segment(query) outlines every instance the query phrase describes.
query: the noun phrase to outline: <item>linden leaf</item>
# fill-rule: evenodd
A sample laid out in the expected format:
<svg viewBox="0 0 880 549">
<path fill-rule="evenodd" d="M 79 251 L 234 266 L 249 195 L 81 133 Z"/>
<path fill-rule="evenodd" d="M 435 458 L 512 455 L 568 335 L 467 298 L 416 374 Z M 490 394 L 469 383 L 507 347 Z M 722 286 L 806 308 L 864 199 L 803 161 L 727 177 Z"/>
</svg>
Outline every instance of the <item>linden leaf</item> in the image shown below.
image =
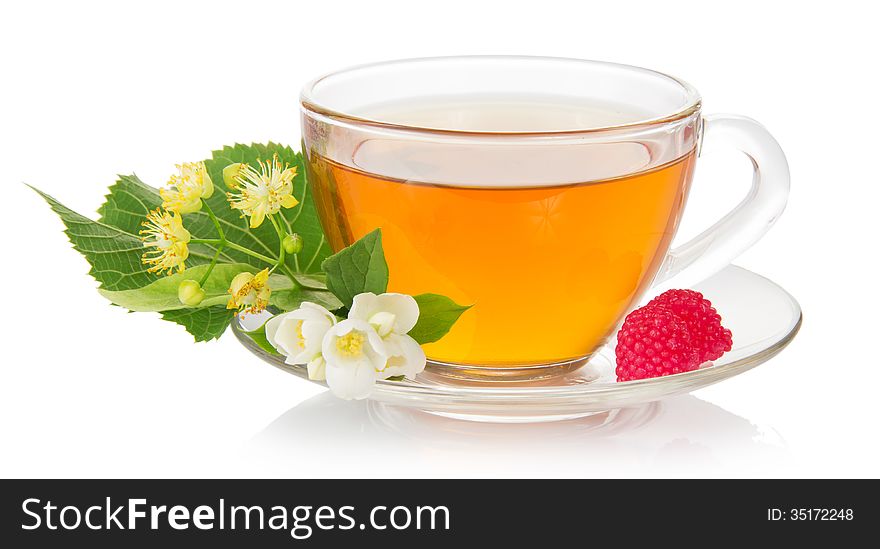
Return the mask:
<svg viewBox="0 0 880 549">
<path fill-rule="evenodd" d="M 218 289 L 210 291 L 206 306 L 185 313 L 176 303 L 176 290 L 169 281 L 149 272 L 141 260 L 144 249 L 138 233 L 148 212 L 159 207 L 162 201 L 157 189 L 145 184 L 135 174 L 120 177 L 110 189 L 105 202 L 98 211 L 100 218 L 94 221 L 67 208 L 50 196 L 36 189 L 65 224 L 67 233 L 73 245 L 91 264 L 90 274 L 98 281 L 105 296 L 135 310 L 158 310 L 162 307 L 173 307 L 180 312 L 163 314 L 163 318 L 184 325 L 199 341 L 219 337 L 229 323 L 232 313 L 218 307 L 222 300 L 218 290 L 225 277 L 216 278 Z M 237 144 L 217 151 L 205 163 L 217 190 L 208 201 L 229 241 L 270 257 L 276 257 L 279 244 L 277 235 L 269 222 L 256 229 L 251 229 L 238 211 L 232 210 L 226 199 L 222 171 L 228 164 L 245 162 L 257 167 L 257 161 L 271 159 L 276 153 L 281 161 L 297 168 L 293 194 L 299 202 L 294 208 L 282 209 L 280 217 L 289 232 L 295 232 L 303 236 L 304 246 L 300 253 L 286 258 L 286 269 L 292 274 L 305 280 L 320 276 L 320 264 L 331 252 L 322 231 L 305 178 L 302 155 L 283 145 L 269 143 L 248 145 Z M 217 239 L 217 231 L 205 210 L 184 215 L 184 224 L 194 238 Z M 212 245 L 190 244 L 187 268 L 180 280 L 195 278 L 198 266 L 209 262 L 217 250 Z M 227 247 L 220 255 L 218 268 L 225 264 L 245 265 L 254 270 L 270 266 L 265 262 Z M 290 305 L 302 299 L 286 278 L 274 293 L 273 306 Z M 337 303 L 324 288 L 308 283 L 307 287 L 321 293 L 311 296 L 318 302 Z M 128 292 L 144 288 L 144 292 Z"/>
<path fill-rule="evenodd" d="M 259 253 L 272 257 L 277 255 L 279 244 L 277 234 L 268 220 L 255 230 L 251 228 L 238 210 L 230 208 L 226 195 L 229 190 L 224 183 L 221 170 L 233 163 L 247 163 L 258 169 L 258 162 L 272 159 L 277 154 L 280 162 L 297 168 L 297 174 L 293 180 L 294 196 L 299 203 L 292 208 L 281 208 L 280 216 L 288 233 L 297 233 L 303 238 L 303 247 L 300 252 L 286 257 L 286 265 L 293 274 L 319 273 L 322 261 L 332 253 L 324 235 L 310 191 L 307 184 L 302 154 L 288 147 L 271 142 L 267 144 L 233 145 L 213 152 L 211 159 L 205 161 L 207 170 L 218 191 L 207 201 L 220 221 L 228 240 Z M 216 232 L 210 219 L 204 211 L 185 216 L 186 226 L 196 238 L 216 238 Z M 259 260 L 232 250 L 224 250 L 224 254 L 236 262 L 248 263 L 260 268 L 270 266 Z"/>
<path fill-rule="evenodd" d="M 137 235 L 141 229 L 144 219 L 149 212 L 158 208 L 162 204 L 162 200 L 157 190 L 143 183 L 135 174 L 130 175 L 120 175 L 115 183 L 110 187 L 104 203 L 98 210 L 99 216 L 99 222 L 116 227 L 128 233 Z"/>
<path fill-rule="evenodd" d="M 165 311 L 161 313 L 163 319 L 182 325 L 189 333 L 193 335 L 196 341 L 207 341 L 218 338 L 225 332 L 233 317 L 234 311 L 226 309 L 224 305 L 191 309 L 180 309 Z"/>
<path fill-rule="evenodd" d="M 148 267 L 142 263 L 141 258 L 144 251 L 143 242 L 136 235 L 107 224 L 94 221 L 71 210 L 50 196 L 35 188 L 31 187 L 45 199 L 55 213 L 60 217 L 66 228 L 65 232 L 76 250 L 83 254 L 91 266 L 90 274 L 100 283 L 100 288 L 110 291 L 124 290 L 146 286 L 157 279 L 156 275 L 148 272 Z"/>
<path fill-rule="evenodd" d="M 232 210 L 225 195 L 229 190 L 224 183 L 221 170 L 232 163 L 247 163 L 258 168 L 258 161 L 270 159 L 276 154 L 281 162 L 297 168 L 297 175 L 293 180 L 294 194 L 299 203 L 292 208 L 282 208 L 279 214 L 289 233 L 297 232 L 303 239 L 303 248 L 298 254 L 286 256 L 286 265 L 294 275 L 320 275 L 320 264 L 331 252 L 323 233 L 305 177 L 302 155 L 287 146 L 270 143 L 248 145 L 236 144 L 213 152 L 211 159 L 205 160 L 206 168 L 216 188 L 207 202 L 218 219 L 228 241 L 270 257 L 276 257 L 279 245 L 278 237 L 270 222 L 266 221 L 256 229 L 251 228 L 238 210 Z M 162 201 L 157 189 L 145 184 L 135 176 L 121 176 L 111 188 L 105 203 L 99 210 L 100 222 L 134 235 L 138 234 L 141 223 L 149 211 L 158 208 Z M 217 231 L 205 209 L 183 216 L 185 226 L 196 239 L 217 239 Z M 248 264 L 260 270 L 272 264 L 226 247 L 220 255 L 219 262 Z M 203 244 L 191 244 L 187 266 L 208 262 L 216 251 L 215 246 Z"/>
<path fill-rule="evenodd" d="M 118 291 L 99 289 L 99 293 L 113 303 L 135 312 L 146 312 L 165 311 L 186 308 L 178 299 L 178 287 L 183 280 L 200 281 L 209 265 L 201 265 L 170 276 L 161 276 L 145 287 Z M 207 295 L 197 307 L 207 307 L 226 304 L 229 299 L 228 289 L 233 278 L 238 274 L 245 271 L 254 273 L 255 269 L 248 264 L 217 264 L 202 287 Z M 282 276 L 279 282 L 289 288 L 292 282 Z"/>
</svg>

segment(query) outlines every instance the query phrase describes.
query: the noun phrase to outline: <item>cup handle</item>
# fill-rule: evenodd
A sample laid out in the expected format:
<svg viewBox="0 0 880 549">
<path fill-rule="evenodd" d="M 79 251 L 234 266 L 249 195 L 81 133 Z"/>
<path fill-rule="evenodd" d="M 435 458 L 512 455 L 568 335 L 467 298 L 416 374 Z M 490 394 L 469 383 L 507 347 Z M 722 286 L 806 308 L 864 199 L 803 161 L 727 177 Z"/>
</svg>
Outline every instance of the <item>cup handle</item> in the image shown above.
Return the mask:
<svg viewBox="0 0 880 549">
<path fill-rule="evenodd" d="M 710 115 L 704 117 L 700 147 L 700 155 L 704 147 L 722 144 L 736 148 L 751 159 L 754 170 L 752 186 L 746 197 L 731 211 L 716 223 L 691 240 L 669 251 L 654 280 L 653 288 L 660 291 L 672 288 L 687 288 L 719 271 L 760 239 L 778 219 L 786 205 L 790 184 L 789 168 L 784 154 L 778 143 L 764 127 L 750 118 L 731 115 Z"/>
</svg>

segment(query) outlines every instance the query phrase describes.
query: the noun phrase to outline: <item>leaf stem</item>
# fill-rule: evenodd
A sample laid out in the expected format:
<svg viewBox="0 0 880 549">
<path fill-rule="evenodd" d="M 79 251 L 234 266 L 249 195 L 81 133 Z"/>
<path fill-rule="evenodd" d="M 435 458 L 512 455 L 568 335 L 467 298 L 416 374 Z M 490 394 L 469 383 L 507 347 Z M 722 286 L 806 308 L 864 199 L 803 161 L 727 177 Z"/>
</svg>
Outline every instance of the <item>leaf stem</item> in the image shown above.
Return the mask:
<svg viewBox="0 0 880 549">
<path fill-rule="evenodd" d="M 215 246 L 222 246 L 228 244 L 224 240 L 218 239 L 203 239 L 191 238 L 189 241 L 190 244 L 205 244 Z"/>
</svg>

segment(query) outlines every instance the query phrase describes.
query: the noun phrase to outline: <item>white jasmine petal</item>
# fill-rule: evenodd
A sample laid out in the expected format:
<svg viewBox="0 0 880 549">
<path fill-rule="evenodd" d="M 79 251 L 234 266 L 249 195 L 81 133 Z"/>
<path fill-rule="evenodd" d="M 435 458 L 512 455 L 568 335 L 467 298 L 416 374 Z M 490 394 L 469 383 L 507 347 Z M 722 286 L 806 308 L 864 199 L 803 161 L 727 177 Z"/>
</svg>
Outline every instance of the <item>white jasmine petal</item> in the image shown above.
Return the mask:
<svg viewBox="0 0 880 549">
<path fill-rule="evenodd" d="M 327 331 L 322 342 L 321 352 L 326 362 L 326 375 L 328 385 L 336 396 L 346 399 L 356 399 L 365 398 L 369 393 L 378 376 L 378 372 L 385 368 L 389 356 L 385 343 L 370 324 L 363 320 L 349 318 L 340 322 Z"/>
<path fill-rule="evenodd" d="M 282 314 L 273 317 L 268 320 L 265 324 L 264 328 L 267 339 L 272 345 L 278 349 L 278 343 L 276 343 L 275 335 L 279 328 L 281 323 L 284 319 L 286 315 Z"/>
<path fill-rule="evenodd" d="M 354 296 L 352 306 L 351 306 L 348 318 L 367 321 L 374 314 L 379 311 L 377 304 L 377 295 L 371 292 L 365 292 Z"/>
<path fill-rule="evenodd" d="M 368 321 L 376 330 L 379 335 L 384 338 L 392 332 L 396 317 L 393 313 L 383 312 L 385 311 L 376 313 L 369 318 Z"/>
<path fill-rule="evenodd" d="M 285 355 L 287 364 L 306 364 L 321 354 L 321 345 L 324 335 L 336 322 L 336 317 L 325 308 L 315 304 L 306 302 L 297 309 L 274 317 L 266 323 L 265 330 L 267 339 L 281 354 Z"/>
<path fill-rule="evenodd" d="M 320 322 L 304 322 L 301 329 L 303 337 L 306 341 L 315 343 L 317 349 L 320 350 L 320 346 L 323 338 L 329 328 L 333 324 Z"/>
<path fill-rule="evenodd" d="M 417 303 L 413 297 L 409 295 L 397 293 L 386 293 L 378 296 L 379 309 L 395 314 L 394 332 L 402 335 L 408 333 L 416 325 L 419 315 L 419 308 Z"/>
<path fill-rule="evenodd" d="M 426 363 L 426 357 L 423 349 L 413 338 L 407 335 L 391 334 L 385 341 L 389 356 L 386 363 L 386 367 L 380 372 L 380 379 L 396 376 L 403 375 L 411 379 L 424 370 Z"/>
<path fill-rule="evenodd" d="M 309 380 L 322 381 L 326 379 L 326 362 L 322 356 L 318 356 L 308 363 L 307 366 Z"/>
<path fill-rule="evenodd" d="M 419 314 L 418 304 L 412 296 L 398 293 L 385 293 L 378 295 L 367 292 L 354 297 L 352 306 L 350 311 L 349 318 L 372 322 L 371 319 L 380 313 L 385 313 L 393 316 L 391 331 L 402 335 L 408 333 L 416 324 Z M 383 321 L 388 321 L 388 317 L 382 316 Z"/>
<path fill-rule="evenodd" d="M 357 363 L 340 365 L 327 363 L 325 372 L 327 384 L 334 395 L 345 400 L 359 400 L 367 397 L 371 393 L 377 377 L 376 372 L 368 361 L 362 361 Z"/>
</svg>

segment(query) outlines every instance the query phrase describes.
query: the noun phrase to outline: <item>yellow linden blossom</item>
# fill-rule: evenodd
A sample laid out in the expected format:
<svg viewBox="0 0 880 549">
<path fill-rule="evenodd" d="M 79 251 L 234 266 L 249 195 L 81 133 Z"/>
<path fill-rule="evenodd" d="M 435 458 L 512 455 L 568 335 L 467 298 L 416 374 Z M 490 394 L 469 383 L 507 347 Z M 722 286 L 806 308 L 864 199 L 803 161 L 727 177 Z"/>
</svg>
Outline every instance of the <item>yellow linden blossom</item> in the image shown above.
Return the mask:
<svg viewBox="0 0 880 549">
<path fill-rule="evenodd" d="M 170 188 L 160 190 L 160 194 L 163 200 L 162 207 L 168 210 L 183 214 L 191 213 L 200 210 L 202 206 L 201 198 L 207 199 L 213 194 L 214 186 L 212 181 L 207 172 L 204 162 L 186 163 L 178 165 L 179 174 L 172 175 L 168 183 Z"/>
<path fill-rule="evenodd" d="M 191 237 L 190 233 L 182 226 L 182 217 L 174 212 L 155 210 L 149 213 L 146 220 L 142 224 L 145 228 L 140 233 L 144 242 L 144 247 L 150 248 L 142 257 L 142 262 L 151 266 L 147 271 L 161 273 L 166 270 L 169 276 L 175 267 L 181 272 L 185 270 L 185 261 L 188 256 L 188 243 Z"/>
<path fill-rule="evenodd" d="M 235 189 L 238 185 L 238 178 L 240 171 L 248 165 L 240 162 L 226 166 L 222 171 L 222 174 L 224 183 L 230 190 Z"/>
<path fill-rule="evenodd" d="M 242 216 L 250 216 L 250 228 L 260 227 L 266 215 L 276 214 L 282 207 L 290 208 L 298 204 L 298 200 L 293 196 L 293 180 L 296 175 L 296 167 L 283 167 L 276 153 L 271 161 L 260 162 L 260 172 L 249 165 L 240 165 L 232 178 L 235 183 L 233 188 L 235 192 L 226 193 L 231 207 L 242 211 Z"/>
<path fill-rule="evenodd" d="M 231 296 L 226 309 L 236 309 L 240 312 L 255 313 L 263 310 L 267 307 L 271 291 L 268 282 L 269 273 L 268 269 L 264 269 L 255 275 L 248 272 L 242 272 L 235 276 L 231 282 L 228 292 Z"/>
</svg>

